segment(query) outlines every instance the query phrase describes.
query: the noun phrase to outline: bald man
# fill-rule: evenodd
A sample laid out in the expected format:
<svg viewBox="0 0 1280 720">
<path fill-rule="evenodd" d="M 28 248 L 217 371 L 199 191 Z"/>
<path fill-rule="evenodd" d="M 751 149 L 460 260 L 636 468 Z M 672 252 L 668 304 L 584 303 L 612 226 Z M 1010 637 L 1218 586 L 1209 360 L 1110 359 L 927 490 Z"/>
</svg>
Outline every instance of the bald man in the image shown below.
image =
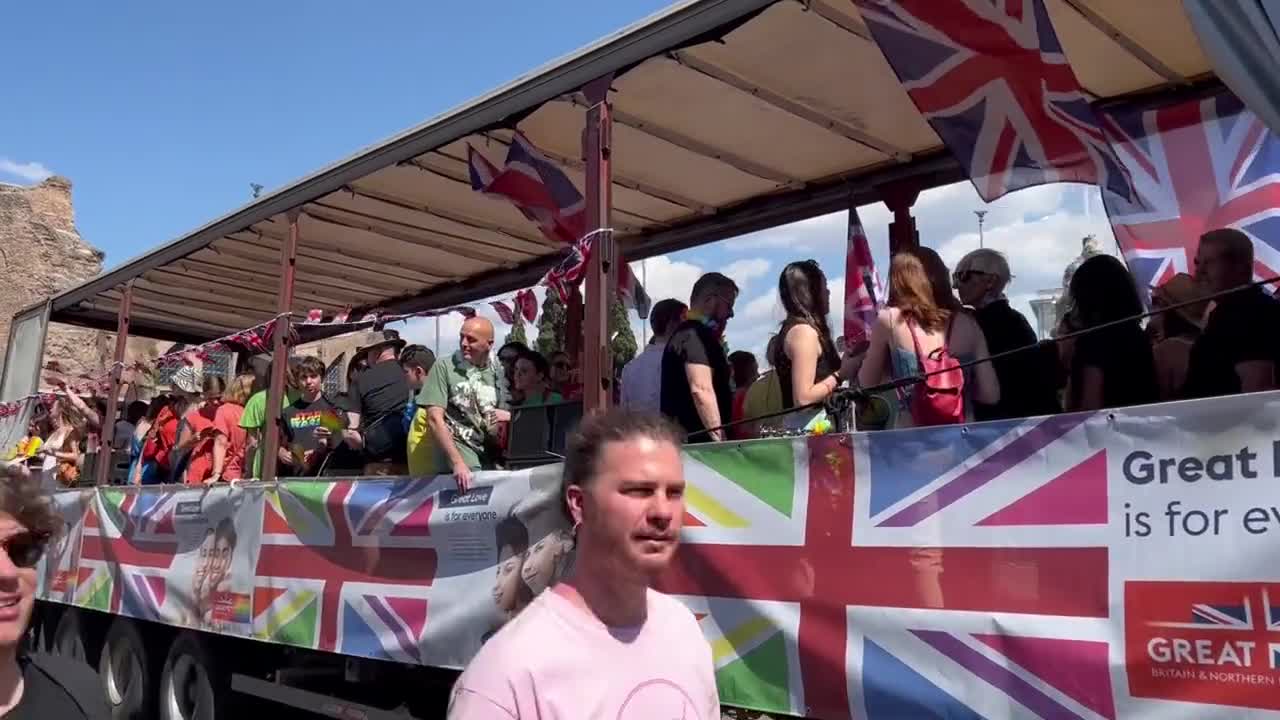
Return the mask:
<svg viewBox="0 0 1280 720">
<path fill-rule="evenodd" d="M 493 467 L 497 458 L 487 455 L 486 447 L 494 445 L 498 423 L 509 421 L 509 399 L 506 395 L 501 367 L 491 356 L 495 330 L 490 320 L 473 316 L 463 323 L 459 337 L 459 350 L 451 356 L 439 359 L 432 368 L 417 400 L 421 412 L 425 411 L 435 447 L 433 462 L 430 468 L 411 468 L 414 475 L 453 473 L 457 480 L 459 489 L 464 491 L 470 487 L 475 470 Z"/>
</svg>

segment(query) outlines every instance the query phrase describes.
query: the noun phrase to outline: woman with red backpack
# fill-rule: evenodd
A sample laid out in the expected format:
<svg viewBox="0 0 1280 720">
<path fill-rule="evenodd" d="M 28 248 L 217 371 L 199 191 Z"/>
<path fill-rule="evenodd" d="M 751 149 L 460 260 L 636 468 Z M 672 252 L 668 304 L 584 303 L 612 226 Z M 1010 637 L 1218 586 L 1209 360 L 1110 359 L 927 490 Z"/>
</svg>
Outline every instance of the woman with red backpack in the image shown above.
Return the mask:
<svg viewBox="0 0 1280 720">
<path fill-rule="evenodd" d="M 864 387 L 898 379 L 926 376 L 921 382 L 906 386 L 898 392 L 899 404 L 893 426 L 899 428 L 963 423 L 972 418 L 973 401 L 991 405 L 999 401 L 1000 392 L 998 380 L 990 363 L 981 362 L 967 370 L 960 370 L 960 364 L 986 359 L 989 353 L 983 333 L 971 314 L 941 305 L 926 269 L 919 256 L 900 252 L 891 259 L 888 304 L 879 314 L 872 330 L 869 349 L 859 373 L 859 383 Z"/>
</svg>

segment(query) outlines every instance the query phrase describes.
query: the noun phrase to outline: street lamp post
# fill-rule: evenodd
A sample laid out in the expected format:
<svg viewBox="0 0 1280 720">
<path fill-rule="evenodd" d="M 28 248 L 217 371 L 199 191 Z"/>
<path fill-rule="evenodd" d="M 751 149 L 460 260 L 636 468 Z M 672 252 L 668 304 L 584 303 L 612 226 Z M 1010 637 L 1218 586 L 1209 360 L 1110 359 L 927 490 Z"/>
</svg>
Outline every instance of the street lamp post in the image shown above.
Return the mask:
<svg viewBox="0 0 1280 720">
<path fill-rule="evenodd" d="M 985 215 L 989 212 L 986 210 L 975 210 L 974 213 L 977 217 L 978 221 L 979 237 L 979 246 L 980 248 L 984 247 L 984 233 L 983 228 Z"/>
</svg>

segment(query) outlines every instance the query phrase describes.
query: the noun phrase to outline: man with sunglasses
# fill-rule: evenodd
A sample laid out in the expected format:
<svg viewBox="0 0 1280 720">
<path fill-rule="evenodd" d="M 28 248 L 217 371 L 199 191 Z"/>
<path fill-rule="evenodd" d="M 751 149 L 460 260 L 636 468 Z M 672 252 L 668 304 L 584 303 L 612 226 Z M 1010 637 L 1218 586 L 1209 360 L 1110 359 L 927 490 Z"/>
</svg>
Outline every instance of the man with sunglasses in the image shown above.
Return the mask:
<svg viewBox="0 0 1280 720">
<path fill-rule="evenodd" d="M 97 675 L 85 665 L 62 657 L 24 653 L 23 642 L 33 613 L 38 564 L 48 543 L 62 531 L 62 521 L 49 497 L 41 488 L 38 481 L 22 465 L 5 465 L 0 480 L 0 644 L 0 716 L 8 720 L 73 720 L 107 718 L 109 714 Z"/>
<path fill-rule="evenodd" d="M 1011 272 L 1004 254 L 989 248 L 980 248 L 965 255 L 957 264 L 952 280 L 961 302 L 975 309 L 975 317 L 986 339 L 990 355 L 996 355 L 1021 348 L 1025 350 L 991 361 L 1001 389 L 1000 399 L 995 405 L 975 404 L 974 411 L 977 420 L 989 420 L 1025 417 L 1054 414 L 1062 411 L 1057 395 L 1057 350 L 1051 346 L 1035 347 L 1038 338 L 1026 318 L 1010 305 L 1004 292 L 1011 279 Z"/>
<path fill-rule="evenodd" d="M 723 337 L 728 320 L 734 316 L 734 305 L 740 289 L 725 275 L 713 272 L 703 275 L 693 286 L 686 320 L 669 337 L 662 361 L 660 404 L 662 413 L 676 421 L 688 434 L 687 443 L 725 440 L 725 432 L 718 427 L 731 420 L 733 403 L 731 372 Z"/>
</svg>

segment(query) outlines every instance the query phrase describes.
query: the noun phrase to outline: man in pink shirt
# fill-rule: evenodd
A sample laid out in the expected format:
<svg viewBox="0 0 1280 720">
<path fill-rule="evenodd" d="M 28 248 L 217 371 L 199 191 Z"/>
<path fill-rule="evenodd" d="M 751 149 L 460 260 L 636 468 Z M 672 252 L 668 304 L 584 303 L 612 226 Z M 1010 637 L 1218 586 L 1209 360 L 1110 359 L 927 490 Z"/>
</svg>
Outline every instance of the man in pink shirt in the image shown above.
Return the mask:
<svg viewBox="0 0 1280 720">
<path fill-rule="evenodd" d="M 677 601 L 650 588 L 652 581 L 668 566 L 676 550 L 684 511 L 684 481 L 679 447 L 681 432 L 660 416 L 615 410 L 585 419 L 569 443 L 563 474 L 565 504 L 577 537 L 577 553 L 572 576 L 546 590 L 484 645 L 455 685 L 448 715 L 451 720 L 530 720 L 537 718 L 632 720 L 720 720 L 711 651 L 690 611 Z"/>
</svg>

